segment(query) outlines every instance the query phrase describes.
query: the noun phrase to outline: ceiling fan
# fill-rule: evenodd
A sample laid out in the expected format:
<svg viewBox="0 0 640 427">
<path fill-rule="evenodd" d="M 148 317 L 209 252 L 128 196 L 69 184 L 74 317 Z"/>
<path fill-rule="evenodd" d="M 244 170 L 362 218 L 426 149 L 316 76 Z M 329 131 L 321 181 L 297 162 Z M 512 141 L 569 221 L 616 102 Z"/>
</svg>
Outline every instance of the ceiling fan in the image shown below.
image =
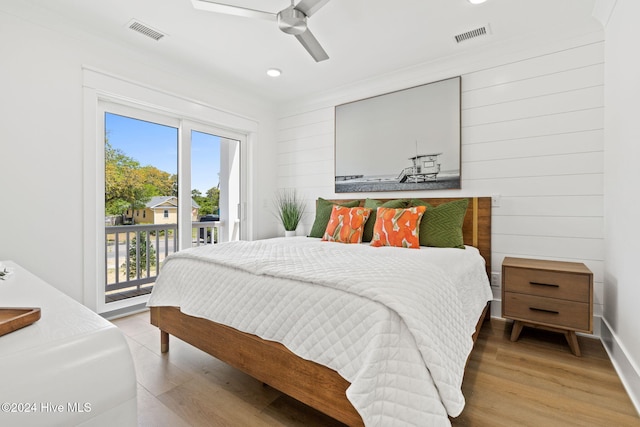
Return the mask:
<svg viewBox="0 0 640 427">
<path fill-rule="evenodd" d="M 288 34 L 294 35 L 313 58 L 317 62 L 323 61 L 329 58 L 327 54 L 307 26 L 307 18 L 314 14 L 330 0 L 301 0 L 297 5 L 291 0 L 291 5 L 277 13 L 274 13 L 251 9 L 208 0 L 192 0 L 193 6 L 197 9 L 220 13 L 246 17 L 263 19 L 273 21 L 277 21 L 280 30 Z"/>
</svg>

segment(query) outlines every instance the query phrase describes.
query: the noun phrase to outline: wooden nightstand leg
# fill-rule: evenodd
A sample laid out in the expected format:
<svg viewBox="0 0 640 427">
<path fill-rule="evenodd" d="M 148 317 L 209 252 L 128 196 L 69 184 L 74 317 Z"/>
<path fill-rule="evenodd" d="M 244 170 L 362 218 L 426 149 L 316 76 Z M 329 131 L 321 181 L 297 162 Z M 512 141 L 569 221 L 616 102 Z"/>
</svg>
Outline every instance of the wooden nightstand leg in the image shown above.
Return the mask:
<svg viewBox="0 0 640 427">
<path fill-rule="evenodd" d="M 510 339 L 512 341 L 517 341 L 521 332 L 523 327 L 523 323 L 520 321 L 514 321 L 514 322 Z"/>
<path fill-rule="evenodd" d="M 573 354 L 579 357 L 581 356 L 579 345 L 575 331 L 566 331 L 565 334 L 566 339 Z"/>
</svg>

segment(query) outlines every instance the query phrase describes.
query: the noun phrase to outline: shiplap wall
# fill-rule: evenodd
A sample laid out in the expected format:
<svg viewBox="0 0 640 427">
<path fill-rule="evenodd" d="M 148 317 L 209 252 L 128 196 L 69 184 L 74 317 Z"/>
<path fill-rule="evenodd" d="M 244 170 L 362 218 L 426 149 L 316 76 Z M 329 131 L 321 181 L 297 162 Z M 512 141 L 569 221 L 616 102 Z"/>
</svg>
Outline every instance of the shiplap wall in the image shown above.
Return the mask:
<svg viewBox="0 0 640 427">
<path fill-rule="evenodd" d="M 499 272 L 504 255 L 583 262 L 594 272 L 595 290 L 595 315 L 601 315 L 603 295 L 603 189 L 604 49 L 602 40 L 536 54 L 526 58 L 496 64 L 477 70 L 462 72 L 462 190 L 442 192 L 356 194 L 355 197 L 375 197 L 500 195 L 500 207 L 493 207 L 492 270 Z M 311 208 L 316 197 L 354 198 L 354 194 L 334 194 L 334 108 L 330 106 L 298 111 L 279 118 L 277 138 L 278 187 L 297 188 L 307 198 Z M 299 233 L 308 232 L 313 221 L 313 212 L 306 217 Z M 499 299 L 499 289 L 494 289 L 494 295 Z"/>
</svg>

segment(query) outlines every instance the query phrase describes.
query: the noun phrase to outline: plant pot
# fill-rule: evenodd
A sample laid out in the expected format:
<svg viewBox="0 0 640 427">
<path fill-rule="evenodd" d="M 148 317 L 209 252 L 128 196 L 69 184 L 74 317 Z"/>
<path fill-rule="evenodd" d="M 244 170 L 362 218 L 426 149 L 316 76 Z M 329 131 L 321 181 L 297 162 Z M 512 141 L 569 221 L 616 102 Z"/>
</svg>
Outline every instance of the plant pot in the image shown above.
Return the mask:
<svg viewBox="0 0 640 427">
<path fill-rule="evenodd" d="M 296 236 L 296 231 L 294 230 L 285 230 L 285 237 L 292 237 Z"/>
</svg>

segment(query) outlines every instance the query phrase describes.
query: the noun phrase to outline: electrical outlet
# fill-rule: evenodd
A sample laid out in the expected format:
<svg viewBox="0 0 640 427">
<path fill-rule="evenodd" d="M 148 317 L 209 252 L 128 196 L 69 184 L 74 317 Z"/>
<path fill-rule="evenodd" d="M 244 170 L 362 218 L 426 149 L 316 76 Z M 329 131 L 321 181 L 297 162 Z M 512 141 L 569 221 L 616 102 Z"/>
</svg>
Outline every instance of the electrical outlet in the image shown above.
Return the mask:
<svg viewBox="0 0 640 427">
<path fill-rule="evenodd" d="M 492 272 L 491 275 L 491 286 L 494 287 L 500 287 L 501 285 L 501 280 L 500 273 L 498 272 Z"/>
</svg>

